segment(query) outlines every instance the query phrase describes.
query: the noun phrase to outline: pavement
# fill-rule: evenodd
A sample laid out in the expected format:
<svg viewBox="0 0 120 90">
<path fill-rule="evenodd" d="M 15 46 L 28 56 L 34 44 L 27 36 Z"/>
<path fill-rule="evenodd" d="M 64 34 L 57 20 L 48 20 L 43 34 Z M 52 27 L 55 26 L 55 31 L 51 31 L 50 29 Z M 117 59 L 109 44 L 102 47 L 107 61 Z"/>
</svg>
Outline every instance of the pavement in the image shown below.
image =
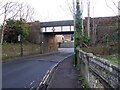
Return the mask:
<svg viewBox="0 0 120 90">
<path fill-rule="evenodd" d="M 81 85 L 80 80 L 79 82 L 80 76 L 80 75 L 77 69 L 74 67 L 73 62 L 73 55 L 65 59 L 63 60 L 65 61 L 60 62 L 52 74 L 52 76 L 47 88 L 48 90 L 52 89 L 61 88 L 82 88 Z"/>
</svg>

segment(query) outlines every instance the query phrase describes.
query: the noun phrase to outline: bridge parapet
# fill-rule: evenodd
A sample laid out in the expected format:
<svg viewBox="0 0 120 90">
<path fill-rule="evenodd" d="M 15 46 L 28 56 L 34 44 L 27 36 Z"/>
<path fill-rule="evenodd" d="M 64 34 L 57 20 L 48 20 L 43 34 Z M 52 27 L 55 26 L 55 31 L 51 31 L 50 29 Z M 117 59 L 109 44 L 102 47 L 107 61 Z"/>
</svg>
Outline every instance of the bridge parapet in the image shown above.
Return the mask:
<svg viewBox="0 0 120 90">
<path fill-rule="evenodd" d="M 83 75 L 84 75 L 86 80 L 91 88 L 119 88 L 120 86 L 120 67 L 118 65 L 111 62 L 102 58 L 95 56 L 91 53 L 87 53 L 81 50 L 78 50 L 77 60 L 78 68 L 79 66 Z"/>
<path fill-rule="evenodd" d="M 40 25 L 41 29 L 43 27 L 51 27 L 64 26 L 74 26 L 74 21 L 72 20 L 68 20 L 64 21 L 59 21 L 47 22 L 41 22 Z"/>
<path fill-rule="evenodd" d="M 43 33 L 46 34 L 73 34 L 74 32 L 73 25 L 74 27 L 74 21 L 72 20 L 68 20 L 64 21 L 59 21 L 45 22 L 41 22 L 40 25 L 41 28 Z"/>
</svg>

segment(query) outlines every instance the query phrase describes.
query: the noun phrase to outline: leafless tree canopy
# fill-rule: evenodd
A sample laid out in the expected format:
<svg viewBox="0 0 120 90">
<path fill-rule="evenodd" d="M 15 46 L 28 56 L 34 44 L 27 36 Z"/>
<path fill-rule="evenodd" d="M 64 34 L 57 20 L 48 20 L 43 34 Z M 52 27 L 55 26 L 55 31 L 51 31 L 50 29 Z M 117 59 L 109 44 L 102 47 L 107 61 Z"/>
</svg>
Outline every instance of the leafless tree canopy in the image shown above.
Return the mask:
<svg viewBox="0 0 120 90">
<path fill-rule="evenodd" d="M 19 8 L 21 8 L 19 12 L 18 17 L 26 19 L 28 21 L 33 21 L 34 18 L 33 17 L 35 13 L 34 7 L 33 9 L 30 5 L 29 5 L 21 3 L 20 5 L 19 3 Z"/>
<path fill-rule="evenodd" d="M 1 16 L 5 19 L 11 18 L 14 19 L 23 18 L 27 20 L 28 21 L 32 21 L 33 20 L 34 12 L 35 14 L 34 8 L 33 8 L 29 5 L 25 3 L 11 2 L 13 1 L 9 2 L 5 2 L 7 3 L 0 2 L 0 16 Z"/>
<path fill-rule="evenodd" d="M 120 9 L 116 4 L 114 0 L 112 0 L 112 2 L 117 9 L 120 10 Z"/>
<path fill-rule="evenodd" d="M 4 33 L 5 28 L 5 24 L 6 20 L 10 18 L 15 19 L 17 19 L 22 18 L 28 20 L 26 21 L 31 21 L 35 18 L 33 18 L 34 14 L 34 8 L 33 8 L 29 5 L 24 3 L 20 3 L 11 1 L 9 3 L 9 1 L 5 3 L 1 1 L 0 2 L 0 18 L 3 19 L 2 30 L 1 39 L 0 37 L 0 42 L 2 45 Z"/>
</svg>

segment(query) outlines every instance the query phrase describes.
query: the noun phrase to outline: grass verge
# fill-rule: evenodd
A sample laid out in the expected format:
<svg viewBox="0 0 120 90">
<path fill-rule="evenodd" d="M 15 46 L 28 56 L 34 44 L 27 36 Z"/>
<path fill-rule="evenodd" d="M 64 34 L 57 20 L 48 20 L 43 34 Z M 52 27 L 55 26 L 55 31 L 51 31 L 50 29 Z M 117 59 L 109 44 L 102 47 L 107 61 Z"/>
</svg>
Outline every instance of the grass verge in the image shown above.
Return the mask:
<svg viewBox="0 0 120 90">
<path fill-rule="evenodd" d="M 108 56 L 103 56 L 101 57 L 109 61 L 117 64 L 120 65 L 120 60 L 118 60 L 118 55 L 106 55 Z"/>
<path fill-rule="evenodd" d="M 84 88 L 88 89 L 89 87 L 89 86 L 84 77 L 82 77 L 84 76 L 80 77 L 79 81 L 81 82 L 81 86 Z"/>
<path fill-rule="evenodd" d="M 18 55 L 14 56 L 6 56 L 8 57 L 4 56 L 3 55 L 2 60 L 11 59 L 12 58 L 21 57 L 21 55 Z M 32 54 L 24 55 L 22 56 L 26 56 L 37 55 L 41 53 L 34 53 Z"/>
</svg>

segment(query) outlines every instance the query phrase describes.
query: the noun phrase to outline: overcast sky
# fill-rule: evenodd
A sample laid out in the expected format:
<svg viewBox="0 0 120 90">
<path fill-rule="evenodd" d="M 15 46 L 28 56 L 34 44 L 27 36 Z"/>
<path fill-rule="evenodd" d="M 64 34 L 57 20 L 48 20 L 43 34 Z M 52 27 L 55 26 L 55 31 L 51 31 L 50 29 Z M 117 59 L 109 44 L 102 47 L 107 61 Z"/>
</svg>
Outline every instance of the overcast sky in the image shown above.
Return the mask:
<svg viewBox="0 0 120 90">
<path fill-rule="evenodd" d="M 37 12 L 38 10 L 38 14 L 36 20 L 37 18 L 41 21 L 49 21 L 64 20 L 68 20 L 73 19 L 72 14 L 70 11 L 69 7 L 71 6 L 72 8 L 72 1 L 74 0 L 23 0 L 27 2 L 34 7 Z M 94 17 L 99 17 L 110 16 L 114 16 L 118 14 L 118 10 L 117 9 L 112 2 L 113 1 L 114 1 L 117 6 L 118 4 L 118 3 L 120 0 L 93 0 L 89 0 L 91 1 L 90 12 L 90 16 L 93 17 L 93 5 L 94 7 Z M 87 0 L 82 0 L 83 2 L 83 17 L 87 17 Z M 106 1 L 108 2 L 106 3 L 105 1 Z M 112 8 L 109 8 L 110 7 Z"/>
<path fill-rule="evenodd" d="M 37 13 L 36 14 L 35 20 L 38 20 L 42 22 L 49 21 L 67 20 L 72 20 L 73 18 L 72 14 L 69 8 L 70 7 L 72 7 L 72 1 L 74 0 L 16 0 L 17 1 L 22 2 L 26 2 L 34 8 Z M 116 7 L 115 6 L 112 1 L 114 1 L 117 6 L 118 4 L 118 3 L 120 0 L 90 0 L 91 2 L 90 11 L 90 15 L 91 17 L 95 16 L 93 17 L 98 17 L 113 16 L 118 15 L 118 11 Z M 82 0 L 83 2 L 83 17 L 87 17 L 87 0 Z M 93 12 L 93 5 L 94 7 L 94 15 Z M 12 0 L 12 1 L 16 1 L 14 0 Z M 105 2 L 106 1 L 108 2 Z"/>
</svg>

